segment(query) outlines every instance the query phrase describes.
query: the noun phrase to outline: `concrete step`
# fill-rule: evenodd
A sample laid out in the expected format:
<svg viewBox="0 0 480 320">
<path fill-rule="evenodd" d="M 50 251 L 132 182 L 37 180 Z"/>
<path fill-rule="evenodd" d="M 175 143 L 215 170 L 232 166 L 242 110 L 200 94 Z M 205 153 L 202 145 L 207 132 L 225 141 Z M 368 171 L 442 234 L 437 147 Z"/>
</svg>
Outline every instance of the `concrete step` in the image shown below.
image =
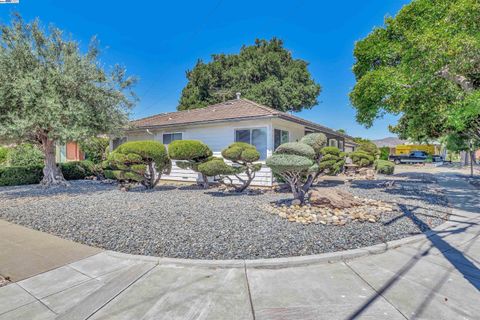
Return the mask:
<svg viewBox="0 0 480 320">
<path fill-rule="evenodd" d="M 143 263 L 132 266 L 111 280 L 73 307 L 60 314 L 55 318 L 58 320 L 86 320 L 96 312 L 120 294 L 130 286 L 158 265 L 155 263 Z"/>
</svg>

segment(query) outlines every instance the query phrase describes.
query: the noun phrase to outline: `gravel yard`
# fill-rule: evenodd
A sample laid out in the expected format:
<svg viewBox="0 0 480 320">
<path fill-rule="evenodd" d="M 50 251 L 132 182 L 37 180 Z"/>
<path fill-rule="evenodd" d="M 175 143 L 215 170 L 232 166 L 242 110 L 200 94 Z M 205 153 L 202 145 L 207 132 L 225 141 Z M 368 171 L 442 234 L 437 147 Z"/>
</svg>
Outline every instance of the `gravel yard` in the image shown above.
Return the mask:
<svg viewBox="0 0 480 320">
<path fill-rule="evenodd" d="M 305 255 L 357 248 L 406 237 L 443 223 L 449 212 L 445 199 L 431 175 L 417 173 L 398 175 L 390 179 L 397 180 L 392 186 L 385 187 L 385 180 L 365 181 L 353 181 L 350 185 L 340 184 L 335 186 L 360 197 L 384 201 L 398 206 L 402 211 L 385 213 L 378 223 L 354 222 L 341 226 L 315 224 L 305 225 L 289 222 L 265 211 L 265 206 L 271 202 L 289 198 L 291 194 L 268 192 L 257 194 L 244 194 L 240 195 L 224 193 L 216 189 L 204 190 L 195 186 L 163 185 L 152 191 L 119 191 L 116 186 L 92 181 L 75 181 L 67 190 L 45 189 L 36 186 L 0 187 L 0 218 L 19 224 L 89 245 L 127 253 L 182 258 L 207 259 L 254 259 Z"/>
</svg>

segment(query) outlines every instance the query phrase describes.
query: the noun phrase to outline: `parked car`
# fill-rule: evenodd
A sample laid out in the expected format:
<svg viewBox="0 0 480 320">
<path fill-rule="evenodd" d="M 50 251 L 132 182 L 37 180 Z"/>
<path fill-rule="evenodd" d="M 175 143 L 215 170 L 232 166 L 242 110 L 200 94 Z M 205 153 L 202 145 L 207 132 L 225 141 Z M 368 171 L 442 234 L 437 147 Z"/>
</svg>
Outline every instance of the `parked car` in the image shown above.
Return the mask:
<svg viewBox="0 0 480 320">
<path fill-rule="evenodd" d="M 396 164 L 407 163 L 413 164 L 411 163 L 422 163 L 426 162 L 429 157 L 430 157 L 428 153 L 424 151 L 417 151 L 419 150 L 410 152 L 410 154 L 406 155 L 390 155 L 388 160 L 396 162 L 394 163 Z M 434 162 L 442 162 L 443 160 L 442 156 L 435 155 L 431 157 L 433 163 Z"/>
</svg>

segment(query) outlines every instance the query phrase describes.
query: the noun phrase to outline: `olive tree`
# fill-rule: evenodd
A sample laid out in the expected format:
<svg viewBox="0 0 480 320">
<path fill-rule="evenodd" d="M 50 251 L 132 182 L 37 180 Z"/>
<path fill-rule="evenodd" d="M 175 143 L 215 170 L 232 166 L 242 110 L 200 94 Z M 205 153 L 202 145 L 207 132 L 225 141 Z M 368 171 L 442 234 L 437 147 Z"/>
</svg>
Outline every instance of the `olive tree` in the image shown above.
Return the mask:
<svg viewBox="0 0 480 320">
<path fill-rule="evenodd" d="M 214 158 L 198 166 L 199 171 L 206 176 L 213 176 L 217 182 L 221 183 L 233 189 L 237 192 L 242 192 L 249 187 L 254 178 L 256 173 L 261 169 L 262 165 L 261 163 L 254 163 L 260 159 L 260 154 L 257 150 L 256 147 L 250 144 L 241 142 L 237 142 L 230 145 L 221 152 L 224 159 L 229 160 L 232 164 L 227 164 L 222 158 Z M 233 176 L 238 180 L 239 184 L 234 181 L 231 176 Z"/>
<path fill-rule="evenodd" d="M 201 173 L 202 177 L 202 184 L 204 188 L 208 188 L 209 185 L 208 180 L 208 176 L 200 172 L 198 166 L 201 164 L 206 162 L 211 159 L 213 153 L 209 147 L 201 141 L 195 140 L 177 140 L 170 143 L 168 147 L 168 152 L 170 159 L 176 160 L 175 162 L 177 166 L 183 169 L 189 169 Z"/>
<path fill-rule="evenodd" d="M 81 52 L 79 43 L 66 36 L 60 29 L 52 26 L 47 31 L 38 20 L 26 24 L 19 15 L 14 15 L 11 25 L 0 25 L 0 137 L 20 142 L 34 143 L 44 152 L 44 176 L 41 183 L 46 186 L 67 184 L 60 170 L 56 164 L 55 153 L 57 144 L 69 141 L 81 141 L 94 135 L 115 133 L 128 123 L 128 112 L 134 105 L 135 97 L 131 89 L 136 79 L 127 76 L 124 68 L 116 66 L 107 71 L 98 60 L 100 52 L 98 42 L 93 38 L 86 53 Z"/>
<path fill-rule="evenodd" d="M 313 183 L 323 171 L 320 165 L 322 157 L 322 149 L 325 147 L 327 139 L 325 135 L 321 133 L 313 133 L 303 137 L 300 142 L 286 143 L 281 145 L 277 148 L 272 156 L 268 158 L 266 163 L 272 170 L 276 174 L 280 176 L 289 184 L 294 197 L 302 203 L 304 203 L 306 194 L 309 190 Z"/>
<path fill-rule="evenodd" d="M 171 169 L 171 163 L 164 145 L 156 141 L 133 141 L 122 144 L 114 151 L 109 154 L 107 160 L 103 162 L 106 177 L 118 180 L 123 183 L 128 182 L 137 182 L 142 184 L 148 189 L 154 188 L 160 180 L 162 174 L 168 174 Z"/>
</svg>

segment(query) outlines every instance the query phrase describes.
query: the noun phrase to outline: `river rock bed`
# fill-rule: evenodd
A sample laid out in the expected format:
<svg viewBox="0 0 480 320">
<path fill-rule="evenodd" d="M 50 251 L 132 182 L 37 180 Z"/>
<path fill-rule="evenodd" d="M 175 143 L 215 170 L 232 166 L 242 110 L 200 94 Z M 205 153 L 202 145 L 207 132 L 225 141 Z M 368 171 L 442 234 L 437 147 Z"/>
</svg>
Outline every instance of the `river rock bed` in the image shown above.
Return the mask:
<svg viewBox="0 0 480 320">
<path fill-rule="evenodd" d="M 272 214 L 264 208 L 274 202 L 285 201 L 291 198 L 291 194 L 266 191 L 237 194 L 225 192 L 215 188 L 204 190 L 195 186 L 162 185 L 151 191 L 135 190 L 123 193 L 115 185 L 103 184 L 97 181 L 74 181 L 68 189 L 44 189 L 36 185 L 12 187 L 0 187 L 0 218 L 15 223 L 89 245 L 127 253 L 166 257 L 201 259 L 255 259 L 307 255 L 358 248 L 398 239 L 421 233 L 444 222 L 450 212 L 443 194 L 431 177 L 411 176 L 386 177 L 370 181 L 356 180 L 349 183 L 335 183 L 327 187 L 338 188 L 362 199 L 369 199 L 387 204 L 392 210 L 381 210 L 374 222 L 361 222 L 356 218 L 343 225 L 292 223 L 276 214 Z M 322 182 L 319 189 L 326 186 Z M 386 183 L 394 180 L 394 184 Z"/>
</svg>

